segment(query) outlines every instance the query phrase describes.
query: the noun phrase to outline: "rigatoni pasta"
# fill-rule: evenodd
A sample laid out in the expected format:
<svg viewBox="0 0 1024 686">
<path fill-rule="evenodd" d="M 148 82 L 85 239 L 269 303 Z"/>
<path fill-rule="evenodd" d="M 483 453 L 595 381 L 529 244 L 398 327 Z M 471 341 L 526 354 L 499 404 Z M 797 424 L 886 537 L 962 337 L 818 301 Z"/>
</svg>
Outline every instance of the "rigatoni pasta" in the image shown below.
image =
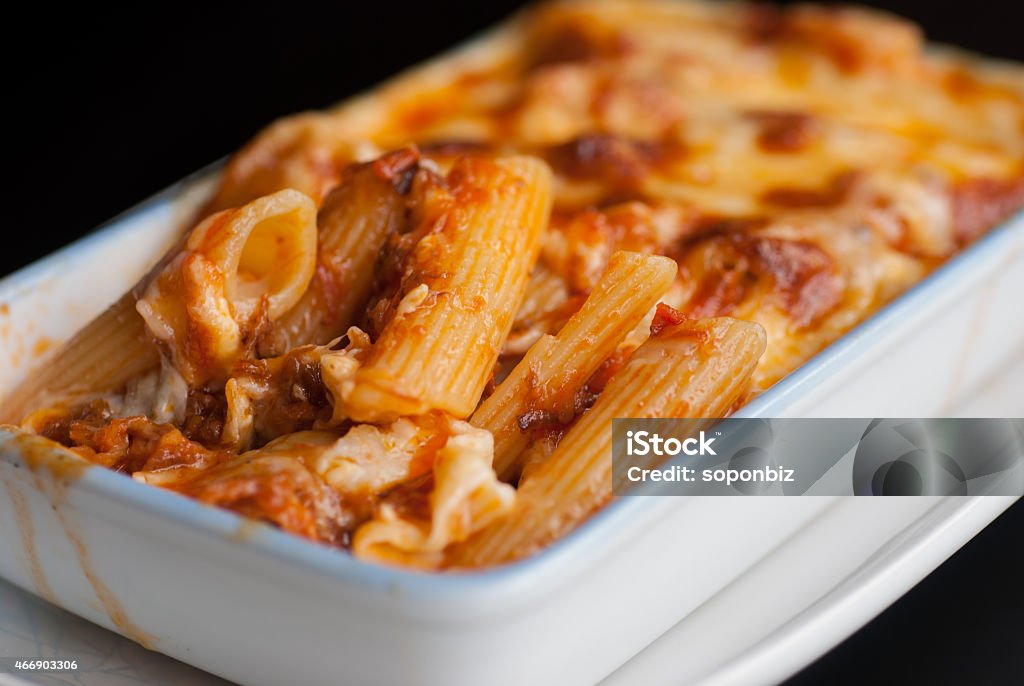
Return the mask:
<svg viewBox="0 0 1024 686">
<path fill-rule="evenodd" d="M 4 398 L 0 421 L 20 423 L 31 410 L 41 410 L 41 416 L 49 414 L 50 409 L 95 394 L 114 390 L 157 367 L 160 359 L 157 347 L 148 334 L 143 320 L 136 310 L 136 297 L 129 293 L 121 298 L 71 339 L 51 363 L 40 369 L 36 375 Z"/>
<path fill-rule="evenodd" d="M 183 249 L 152 277 L 135 306 L 154 338 L 166 346 L 174 367 L 191 386 L 202 386 L 212 380 L 225 379 L 236 362 L 242 358 L 264 322 L 278 319 L 302 298 L 315 270 L 317 235 L 314 203 L 306 196 L 290 189 L 257 199 L 237 210 L 227 210 L 211 215 L 191 231 Z"/>
<path fill-rule="evenodd" d="M 375 306 L 383 311 L 380 333 L 351 379 L 331 391 L 345 413 L 355 421 L 380 421 L 439 409 L 460 418 L 467 417 L 477 404 L 510 329 L 538 251 L 551 206 L 551 173 L 544 162 L 524 156 L 493 160 L 466 157 L 454 165 L 443 188 L 427 178 L 419 226 L 414 230 L 423 236 L 406 248 L 408 256 L 392 289 Z"/>
<path fill-rule="evenodd" d="M 670 324 L 656 332 L 631 357 L 609 383 L 592 409 L 574 424 L 551 455 L 521 482 L 515 506 L 509 516 L 495 523 L 464 544 L 451 550 L 449 565 L 475 567 L 511 561 L 530 554 L 569 531 L 612 498 L 612 420 L 616 418 L 701 417 L 721 417 L 740 399 L 765 348 L 764 330 L 757 324 L 724 318 Z"/>
<path fill-rule="evenodd" d="M 620 251 L 612 256 L 606 270 L 593 291 L 581 307 L 555 336 L 546 334 L 531 347 L 515 368 L 474 413 L 470 423 L 486 429 L 494 436 L 494 470 L 507 481 L 517 477 L 522 466 L 520 458 L 529 445 L 531 424 L 554 422 L 565 425 L 584 409 L 581 404 L 587 401 L 579 395 L 586 383 L 616 350 L 620 344 L 669 288 L 676 273 L 676 264 L 667 258 Z"/>
<path fill-rule="evenodd" d="M 270 343 L 272 349 L 283 352 L 303 344 L 325 344 L 346 331 L 371 295 L 377 257 L 387 238 L 399 231 L 406 221 L 406 204 L 403 197 L 416 170 L 419 156 L 414 147 L 396 151 L 370 163 L 353 166 L 344 172 L 339 183 L 325 198 L 319 212 L 317 221 L 319 236 L 316 268 L 312 282 L 300 301 L 279 320 Z"/>
<path fill-rule="evenodd" d="M 298 114 L 270 126 L 229 160 L 208 203 L 178 243 L 132 291 L 65 344 L 44 369 L 3 401 L 2 418 L 54 440 L 84 459 L 372 561 L 425 569 L 474 568 L 519 560 L 573 529 L 612 498 L 611 419 L 618 417 L 676 417 L 684 430 L 729 413 L 776 382 L 1024 204 L 1024 74 L 1020 67 L 925 50 L 915 27 L 887 15 L 851 8 L 773 7 L 680 0 L 574 0 L 531 8 L 473 47 L 401 76 L 380 89 L 326 112 Z"/>
</svg>

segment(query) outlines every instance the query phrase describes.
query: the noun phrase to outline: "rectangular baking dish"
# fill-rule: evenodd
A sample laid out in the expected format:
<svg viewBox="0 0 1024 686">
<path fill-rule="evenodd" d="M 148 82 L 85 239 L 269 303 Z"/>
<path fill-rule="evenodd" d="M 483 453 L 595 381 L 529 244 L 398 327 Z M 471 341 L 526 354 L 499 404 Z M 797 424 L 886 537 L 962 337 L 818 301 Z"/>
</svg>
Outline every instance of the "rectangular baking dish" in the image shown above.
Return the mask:
<svg viewBox="0 0 1024 686">
<path fill-rule="evenodd" d="M 587 684 L 602 679 L 672 626 L 709 603 L 733 582 L 792 541 L 837 504 L 835 498 L 713 498 L 633 497 L 614 502 L 577 531 L 534 558 L 496 570 L 459 575 L 428 575 L 376 566 L 100 468 L 85 468 L 38 440 L 0 431 L 0 576 L 91 621 L 200 668 L 245 684 L 318 684 L 330 679 L 369 684 Z M 1024 291 L 1024 217 L 1019 216 L 988 235 L 742 410 L 748 416 L 942 416 L 960 399 L 1024 350 L 1024 317 L 1019 315 L 1019 294 Z M 215 180 L 216 172 L 205 172 L 186 180 L 123 215 L 98 232 L 0 281 L 0 398 L 64 340 L 129 288 L 160 254 Z M 898 510 L 896 534 L 871 544 L 884 547 L 927 517 L 935 525 L 972 510 L 971 526 L 954 527 L 920 574 L 903 574 L 887 595 L 889 603 L 1011 503 L 1006 498 L 980 505 L 922 497 Z M 829 634 L 833 643 L 868 619 L 869 613 Z M 806 553 L 824 559 L 828 549 Z"/>
<path fill-rule="evenodd" d="M 316 684 L 333 677 L 366 684 L 585 684 L 601 679 L 800 532 L 836 503 L 834 498 L 709 498 L 637 497 L 618 500 L 571 535 L 534 558 L 492 571 L 454 575 L 428 575 L 376 566 L 100 468 L 84 468 L 38 440 L 0 433 L 0 576 L 106 628 L 203 669 L 245 684 Z M 752 416 L 929 416 L 946 414 L 957 399 L 1024 349 L 1024 323 L 1015 300 L 1024 289 L 1024 218 L 1019 217 L 996 230 L 742 410 Z M 127 289 L 164 248 L 214 177 L 209 173 L 171 188 L 88 237 L 0 282 L 0 392 L 13 387 L 39 359 Z M 900 510 L 908 526 L 937 507 L 936 499 L 919 497 L 920 504 Z M 975 526 L 979 529 L 1013 500 L 1000 499 Z M 948 551 L 946 556 L 976 532 L 969 528 Z"/>
</svg>

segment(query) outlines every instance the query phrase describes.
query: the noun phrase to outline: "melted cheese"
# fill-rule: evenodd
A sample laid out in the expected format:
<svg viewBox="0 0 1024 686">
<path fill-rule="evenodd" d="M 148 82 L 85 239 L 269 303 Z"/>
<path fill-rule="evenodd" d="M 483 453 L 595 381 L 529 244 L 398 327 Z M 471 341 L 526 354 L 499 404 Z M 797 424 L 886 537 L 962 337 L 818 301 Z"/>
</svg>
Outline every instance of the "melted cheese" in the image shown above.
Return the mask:
<svg viewBox="0 0 1024 686">
<path fill-rule="evenodd" d="M 729 313 L 758 320 L 769 329 L 769 351 L 758 374 L 758 387 L 766 388 L 954 253 L 979 232 L 962 226 L 965 217 L 985 229 L 1009 209 L 1024 202 L 1024 70 L 952 52 L 929 50 L 915 25 L 883 13 L 861 9 L 800 6 L 783 10 L 729 2 L 584 0 L 553 3 L 532 9 L 501 30 L 449 57 L 406 74 L 368 95 L 322 115 L 320 147 L 341 137 L 383 150 L 414 141 L 442 168 L 470 141 L 475 149 L 544 155 L 557 171 L 555 221 L 546 238 L 540 270 L 563 279 L 568 293 L 585 294 L 612 252 L 630 239 L 613 229 L 592 227 L 594 210 L 606 218 L 628 209 L 655 241 L 649 248 L 684 262 L 678 294 L 706 292 L 721 265 L 721 245 L 700 239 L 702 233 L 750 234 L 751 283 L 698 302 L 677 298 L 680 308 L 708 316 Z M 792 258 L 805 248 L 771 248 L 769 239 L 816 245 L 833 262 L 828 277 L 805 274 Z M 555 317 L 538 327 L 535 299 L 527 294 L 528 312 L 521 315 L 510 353 L 565 320 Z M 232 190 L 246 181 L 241 173 L 257 149 L 267 153 L 288 126 L 281 122 L 229 164 Z M 310 136 L 309 114 L 295 120 L 297 135 Z M 816 298 L 828 310 L 809 317 L 806 303 Z M 980 179 L 989 195 L 961 191 Z M 989 199 L 1004 211 L 983 213 Z M 293 156 L 283 155 L 278 162 L 286 170 Z M 829 287 L 835 294 L 801 292 Z"/>
</svg>

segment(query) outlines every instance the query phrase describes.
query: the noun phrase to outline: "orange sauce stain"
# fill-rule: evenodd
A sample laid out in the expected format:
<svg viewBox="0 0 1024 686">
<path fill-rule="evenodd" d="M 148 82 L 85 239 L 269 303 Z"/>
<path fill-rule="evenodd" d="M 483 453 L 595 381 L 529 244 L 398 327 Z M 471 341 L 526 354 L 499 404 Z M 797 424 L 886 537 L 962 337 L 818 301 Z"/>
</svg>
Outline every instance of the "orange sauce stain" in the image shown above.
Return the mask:
<svg viewBox="0 0 1024 686">
<path fill-rule="evenodd" d="M 66 514 L 64 500 L 66 489 L 91 467 L 90 463 L 46 438 L 27 433 L 19 433 L 12 442 L 15 449 L 33 475 L 38 490 L 48 495 L 55 514 L 74 550 L 83 574 L 112 623 L 122 635 L 151 650 L 156 642 L 130 620 L 118 598 L 99 576 L 87 547 Z M 38 556 L 30 552 L 30 558 L 34 556 L 38 563 Z M 44 479 L 44 474 L 48 474 L 49 479 Z"/>
<path fill-rule="evenodd" d="M 73 529 L 61 510 L 57 508 L 56 512 L 68 538 L 75 550 L 81 568 L 86 578 L 111 621 L 121 634 L 148 649 L 154 649 L 155 641 L 129 618 L 118 598 L 97 574 L 87 547 L 77 533 Z"/>
<path fill-rule="evenodd" d="M 9 318 L 10 312 L 10 307 L 8 303 L 0 303 L 0 339 L 6 339 L 10 337 L 11 329 Z"/>
<path fill-rule="evenodd" d="M 32 353 L 35 358 L 42 357 L 56 345 L 56 342 L 51 339 L 43 337 L 36 341 L 32 349 Z"/>
<path fill-rule="evenodd" d="M 233 536 L 236 540 L 243 541 L 249 541 L 261 526 L 261 522 L 241 516 L 239 524 L 235 530 Z"/>
<path fill-rule="evenodd" d="M 39 559 L 36 543 L 35 531 L 27 501 L 24 495 L 11 484 L 5 480 L 4 484 L 14 511 L 15 519 L 21 538 L 23 548 L 26 554 L 31 578 L 37 594 L 53 604 L 56 597 L 47 579 Z"/>
<path fill-rule="evenodd" d="M 55 484 L 62 489 L 78 479 L 91 466 L 89 462 L 49 439 L 25 432 L 19 431 L 12 443 L 17 452 L 23 459 L 27 467 L 38 476 L 43 470 L 50 474 Z"/>
</svg>

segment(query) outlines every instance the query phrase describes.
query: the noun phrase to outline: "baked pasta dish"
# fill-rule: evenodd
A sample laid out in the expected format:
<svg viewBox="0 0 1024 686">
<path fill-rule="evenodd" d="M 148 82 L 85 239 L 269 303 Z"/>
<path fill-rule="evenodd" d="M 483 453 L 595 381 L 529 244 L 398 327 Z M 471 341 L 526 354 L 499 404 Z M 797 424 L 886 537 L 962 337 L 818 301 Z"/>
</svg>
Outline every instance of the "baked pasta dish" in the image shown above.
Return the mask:
<svg viewBox="0 0 1024 686">
<path fill-rule="evenodd" d="M 925 45 L 916 26 L 891 16 L 857 8 L 665 1 L 586 0 L 532 6 L 489 35 L 332 110 L 292 116 L 271 125 L 229 160 L 201 213 L 139 283 L 89 325 L 4 402 L 4 420 L 59 443 L 82 459 L 376 562 L 426 569 L 480 568 L 527 557 L 576 527 L 613 498 L 612 419 L 616 417 L 723 417 L 772 385 L 1024 205 L 1024 69 Z"/>
</svg>

